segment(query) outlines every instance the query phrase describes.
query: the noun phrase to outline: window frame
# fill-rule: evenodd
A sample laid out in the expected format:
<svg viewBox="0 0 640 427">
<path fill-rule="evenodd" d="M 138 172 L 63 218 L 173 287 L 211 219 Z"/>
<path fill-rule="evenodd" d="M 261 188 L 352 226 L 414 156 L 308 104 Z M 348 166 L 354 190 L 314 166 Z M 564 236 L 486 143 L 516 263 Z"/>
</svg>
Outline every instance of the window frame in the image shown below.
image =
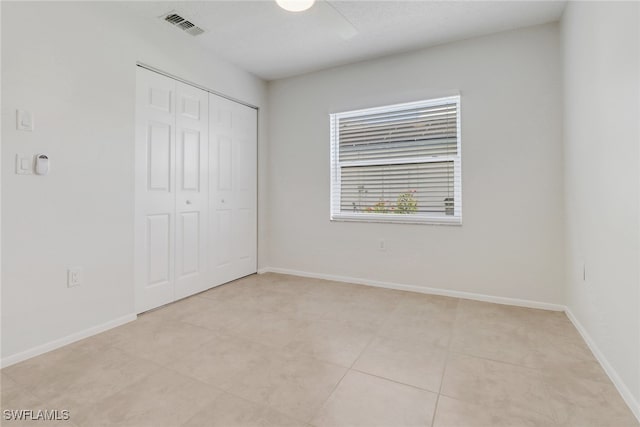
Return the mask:
<svg viewBox="0 0 640 427">
<path fill-rule="evenodd" d="M 363 109 L 334 113 L 330 113 L 330 220 L 341 222 L 362 222 L 445 225 L 462 225 L 462 167 L 461 134 L 461 110 L 460 93 L 451 96 Z M 418 164 L 444 162 L 452 162 L 454 167 L 454 216 L 423 213 L 410 215 L 400 214 L 340 212 L 341 200 L 341 167 L 386 165 L 399 164 Z M 412 157 L 339 162 L 339 119 L 362 116 L 367 114 L 390 113 L 420 107 L 427 107 L 456 104 L 457 121 L 456 125 L 457 155 Z"/>
</svg>

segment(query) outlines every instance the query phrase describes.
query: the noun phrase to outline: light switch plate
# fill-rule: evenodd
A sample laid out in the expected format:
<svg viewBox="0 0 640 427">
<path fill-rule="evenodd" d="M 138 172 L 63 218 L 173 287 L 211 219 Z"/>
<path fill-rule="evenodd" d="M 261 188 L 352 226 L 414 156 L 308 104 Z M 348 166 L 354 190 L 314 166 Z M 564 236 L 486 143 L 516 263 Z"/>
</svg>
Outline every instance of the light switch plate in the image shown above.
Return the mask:
<svg viewBox="0 0 640 427">
<path fill-rule="evenodd" d="M 16 122 L 17 130 L 28 131 L 33 131 L 34 127 L 33 117 L 31 112 L 23 110 L 16 110 Z"/>
<path fill-rule="evenodd" d="M 16 174 L 25 175 L 29 175 L 33 174 L 33 158 L 30 156 L 22 154 L 16 154 Z"/>
</svg>

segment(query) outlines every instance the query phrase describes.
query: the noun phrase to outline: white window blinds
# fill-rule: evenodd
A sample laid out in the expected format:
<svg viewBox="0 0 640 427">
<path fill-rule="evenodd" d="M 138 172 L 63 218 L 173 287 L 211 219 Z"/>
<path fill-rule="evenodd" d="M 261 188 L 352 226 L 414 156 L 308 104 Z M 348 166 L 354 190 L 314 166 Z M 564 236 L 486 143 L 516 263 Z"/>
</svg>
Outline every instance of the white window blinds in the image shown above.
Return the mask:
<svg viewBox="0 0 640 427">
<path fill-rule="evenodd" d="M 330 114 L 331 132 L 331 219 L 395 222 L 450 223 L 461 224 L 461 173 L 459 96 L 417 102 L 334 114 Z"/>
</svg>

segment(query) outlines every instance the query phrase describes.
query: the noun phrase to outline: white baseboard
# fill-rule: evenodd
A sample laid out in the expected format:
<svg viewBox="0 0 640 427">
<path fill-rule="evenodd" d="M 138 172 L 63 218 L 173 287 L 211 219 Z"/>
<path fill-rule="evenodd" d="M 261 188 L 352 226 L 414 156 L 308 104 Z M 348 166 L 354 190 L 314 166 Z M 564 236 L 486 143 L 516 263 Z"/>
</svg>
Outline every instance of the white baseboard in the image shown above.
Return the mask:
<svg viewBox="0 0 640 427">
<path fill-rule="evenodd" d="M 130 314 L 112 320 L 102 324 L 77 332 L 56 340 L 43 344 L 22 352 L 3 358 L 0 362 L 0 367 L 6 367 L 59 348 L 72 343 L 127 323 L 137 319 L 137 314 Z"/>
<path fill-rule="evenodd" d="M 366 279 L 309 272 L 280 268 L 269 267 L 258 270 L 258 274 L 263 274 L 268 272 L 335 281 L 351 283 L 398 290 L 468 299 L 500 304 L 556 311 L 565 311 L 564 305 L 521 299 L 503 297 L 459 291 L 388 282 Z"/>
<path fill-rule="evenodd" d="M 640 423 L 640 402 L 638 402 L 624 382 L 591 337 L 583 326 L 567 306 L 565 312 L 567 316 L 573 324 L 580 334 L 598 361 L 613 383 L 624 400 Z"/>
</svg>

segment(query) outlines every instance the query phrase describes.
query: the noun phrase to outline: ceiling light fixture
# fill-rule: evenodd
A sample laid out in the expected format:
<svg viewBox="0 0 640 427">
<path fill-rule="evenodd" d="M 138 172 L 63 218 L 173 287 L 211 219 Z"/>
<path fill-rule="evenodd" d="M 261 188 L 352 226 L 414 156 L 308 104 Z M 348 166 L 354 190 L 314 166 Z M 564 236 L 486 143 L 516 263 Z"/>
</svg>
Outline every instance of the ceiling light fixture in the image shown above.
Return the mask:
<svg viewBox="0 0 640 427">
<path fill-rule="evenodd" d="M 293 12 L 299 12 L 304 11 L 312 7 L 316 0 L 276 0 L 276 3 L 282 8 L 288 11 Z"/>
</svg>

